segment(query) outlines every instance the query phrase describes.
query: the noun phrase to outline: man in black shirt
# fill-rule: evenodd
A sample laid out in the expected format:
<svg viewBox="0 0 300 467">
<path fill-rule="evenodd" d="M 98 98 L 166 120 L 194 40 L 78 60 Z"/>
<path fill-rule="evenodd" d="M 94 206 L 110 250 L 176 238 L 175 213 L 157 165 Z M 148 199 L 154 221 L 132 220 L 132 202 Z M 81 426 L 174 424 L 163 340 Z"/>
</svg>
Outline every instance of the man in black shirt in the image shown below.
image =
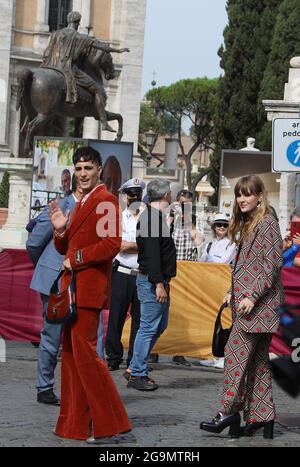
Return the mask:
<svg viewBox="0 0 300 467">
<path fill-rule="evenodd" d="M 171 201 L 170 183 L 162 179 L 155 179 L 148 184 L 147 193 L 150 203 L 140 217 L 137 227 L 137 237 L 139 272 L 137 279 L 137 287 L 138 295 L 141 305 L 141 313 L 140 326 L 135 341 L 132 359 L 129 366 L 130 376 L 127 386 L 143 391 L 155 390 L 159 387 L 153 380 L 148 377 L 148 370 L 147 361 L 152 348 L 159 337 L 167 327 L 170 302 L 169 295 L 169 283 L 172 277 L 176 277 L 176 250 L 164 215 L 162 211 L 168 207 Z"/>
</svg>

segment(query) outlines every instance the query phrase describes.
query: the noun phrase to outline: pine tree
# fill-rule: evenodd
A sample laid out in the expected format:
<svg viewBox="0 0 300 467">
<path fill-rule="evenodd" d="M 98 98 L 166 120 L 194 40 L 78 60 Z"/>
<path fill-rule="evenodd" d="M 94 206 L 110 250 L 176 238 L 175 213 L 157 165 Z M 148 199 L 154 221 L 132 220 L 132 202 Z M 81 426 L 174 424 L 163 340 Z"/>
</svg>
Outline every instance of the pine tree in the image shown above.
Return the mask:
<svg viewBox="0 0 300 467">
<path fill-rule="evenodd" d="M 271 149 L 271 123 L 266 121 L 264 108 L 260 102 L 264 99 L 283 99 L 284 95 L 284 84 L 288 81 L 289 63 L 291 58 L 300 54 L 300 5 L 299 0 L 283 0 L 280 6 L 275 25 L 274 32 L 271 44 L 271 49 L 261 85 L 258 107 L 259 123 L 261 129 L 257 139 L 260 149 Z"/>
<path fill-rule="evenodd" d="M 9 192 L 9 176 L 8 172 L 5 172 L 3 176 L 2 181 L 0 187 L 0 208 L 8 208 Z"/>
<path fill-rule="evenodd" d="M 220 79 L 217 109 L 214 121 L 216 147 L 211 161 L 215 171 L 210 178 L 211 183 L 217 190 L 219 165 L 221 149 L 238 149 L 244 147 L 248 136 L 255 136 L 260 128 L 258 120 L 257 107 L 258 97 L 261 87 L 261 83 L 270 51 L 275 21 L 282 0 L 227 0 L 228 24 L 224 31 L 224 45 L 219 49 L 220 63 L 225 73 Z"/>
</svg>

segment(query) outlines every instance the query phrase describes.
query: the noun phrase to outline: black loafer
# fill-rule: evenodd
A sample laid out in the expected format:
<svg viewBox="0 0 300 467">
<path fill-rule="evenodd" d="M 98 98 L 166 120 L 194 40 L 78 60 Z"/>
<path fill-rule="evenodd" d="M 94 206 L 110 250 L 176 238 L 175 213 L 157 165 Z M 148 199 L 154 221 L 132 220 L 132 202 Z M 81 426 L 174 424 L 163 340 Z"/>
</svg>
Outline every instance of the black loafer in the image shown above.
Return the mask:
<svg viewBox="0 0 300 467">
<path fill-rule="evenodd" d="M 119 370 L 119 365 L 121 365 L 117 362 L 108 362 L 108 367 L 109 371 L 114 371 Z"/>
<path fill-rule="evenodd" d="M 246 423 L 242 435 L 246 437 L 250 437 L 254 435 L 258 430 L 263 428 L 264 433 L 263 434 L 264 438 L 269 439 L 273 439 L 274 437 L 274 420 L 273 420 L 262 422 Z"/>
<path fill-rule="evenodd" d="M 158 389 L 158 385 L 151 379 L 147 376 L 130 376 L 127 386 L 129 388 L 133 388 L 140 391 L 153 391 L 157 389 Z"/>
<path fill-rule="evenodd" d="M 240 428 L 240 424 L 241 420 L 239 412 L 231 415 L 225 415 L 220 412 L 209 422 L 202 422 L 200 425 L 200 429 L 213 433 L 220 433 L 227 427 L 229 427 L 229 435 L 232 437 L 237 438 L 241 435 Z"/>
<path fill-rule="evenodd" d="M 59 406 L 60 404 L 60 399 L 54 394 L 53 389 L 48 389 L 50 390 L 43 391 L 38 393 L 37 396 L 37 402 L 42 403 L 48 405 L 52 405 Z"/>
</svg>

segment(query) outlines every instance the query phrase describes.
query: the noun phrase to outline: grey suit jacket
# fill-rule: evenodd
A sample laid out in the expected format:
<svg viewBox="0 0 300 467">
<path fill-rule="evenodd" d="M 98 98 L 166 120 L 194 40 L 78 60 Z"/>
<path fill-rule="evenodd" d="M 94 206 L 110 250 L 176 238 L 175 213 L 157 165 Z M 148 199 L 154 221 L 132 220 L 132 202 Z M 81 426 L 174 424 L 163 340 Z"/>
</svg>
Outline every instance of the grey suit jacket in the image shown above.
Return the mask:
<svg viewBox="0 0 300 467">
<path fill-rule="evenodd" d="M 53 238 L 53 230 L 51 221 L 48 213 L 48 209 L 45 209 L 36 219 L 36 224 L 30 234 L 26 243 L 26 248 L 31 259 L 35 267 L 34 273 L 31 281 L 30 288 L 39 292 L 45 295 L 50 295 L 50 290 L 61 269 L 64 257 L 58 253 L 54 245 Z M 75 200 L 73 194 L 59 201 L 63 212 L 68 210 L 73 211 L 75 204 Z"/>
</svg>

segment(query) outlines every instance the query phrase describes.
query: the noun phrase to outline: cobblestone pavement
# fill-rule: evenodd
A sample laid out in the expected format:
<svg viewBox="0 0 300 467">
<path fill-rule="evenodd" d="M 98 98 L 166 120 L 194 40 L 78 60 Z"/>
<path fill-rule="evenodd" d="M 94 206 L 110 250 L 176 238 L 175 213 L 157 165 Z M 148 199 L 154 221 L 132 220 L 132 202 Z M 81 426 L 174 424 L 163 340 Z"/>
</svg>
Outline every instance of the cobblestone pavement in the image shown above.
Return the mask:
<svg viewBox="0 0 300 467">
<path fill-rule="evenodd" d="M 199 421 L 210 419 L 216 414 L 221 391 L 222 377 L 222 370 L 195 366 L 188 368 L 172 364 L 170 356 L 162 356 L 159 364 L 153 365 L 154 369 L 152 374 L 159 386 L 157 391 L 149 393 L 140 392 L 127 387 L 122 375 L 123 370 L 113 372 L 112 374 L 126 406 L 134 428 L 131 433 L 111 438 L 108 443 L 101 446 L 136 447 L 179 447 L 226 446 L 230 447 L 247 446 L 300 446 L 300 399 L 292 399 L 285 395 L 278 387 L 274 388 L 279 423 L 275 424 L 275 440 L 265 440 L 260 434 L 252 438 L 230 439 L 227 434 L 213 435 L 199 430 Z M 0 446 L 86 446 L 84 442 L 67 440 L 56 437 L 52 432 L 59 412 L 59 408 L 36 403 L 35 381 L 37 349 L 30 344 L 7 342 L 7 363 L 0 363 L 1 378 L 0 407 Z M 294 428 L 283 426 L 283 416 L 293 417 Z M 57 373 L 57 387 L 59 390 L 59 367 Z"/>
</svg>

